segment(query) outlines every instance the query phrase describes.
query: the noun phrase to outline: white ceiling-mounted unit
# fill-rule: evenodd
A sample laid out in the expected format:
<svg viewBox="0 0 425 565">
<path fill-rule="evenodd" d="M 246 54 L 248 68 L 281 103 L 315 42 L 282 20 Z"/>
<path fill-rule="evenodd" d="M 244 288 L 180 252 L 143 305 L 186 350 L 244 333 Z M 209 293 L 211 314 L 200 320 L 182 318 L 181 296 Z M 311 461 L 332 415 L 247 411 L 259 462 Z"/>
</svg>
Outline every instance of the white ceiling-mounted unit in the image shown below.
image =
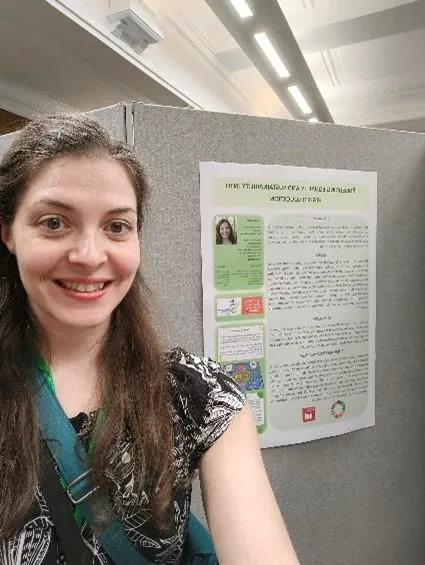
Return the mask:
<svg viewBox="0 0 425 565">
<path fill-rule="evenodd" d="M 140 0 L 109 0 L 109 13 L 107 17 L 108 22 L 113 25 L 112 33 L 123 41 L 133 49 L 138 54 L 142 53 L 147 46 L 158 42 L 164 39 L 164 35 L 158 24 L 154 13 Z"/>
</svg>

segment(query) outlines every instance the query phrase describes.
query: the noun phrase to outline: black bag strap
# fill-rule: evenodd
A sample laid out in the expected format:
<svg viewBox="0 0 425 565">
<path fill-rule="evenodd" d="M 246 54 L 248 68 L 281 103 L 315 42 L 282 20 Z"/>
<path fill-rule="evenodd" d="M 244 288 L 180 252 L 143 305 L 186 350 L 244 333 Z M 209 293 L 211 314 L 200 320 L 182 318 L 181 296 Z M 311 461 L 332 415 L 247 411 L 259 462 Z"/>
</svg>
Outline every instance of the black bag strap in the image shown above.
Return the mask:
<svg viewBox="0 0 425 565">
<path fill-rule="evenodd" d="M 93 561 L 93 555 L 85 544 L 73 516 L 72 509 L 66 494 L 60 484 L 59 477 L 56 471 L 55 465 L 49 450 L 43 440 L 41 451 L 42 472 L 41 479 L 41 488 L 44 496 L 53 522 L 60 541 L 62 550 L 65 556 L 67 565 L 91 565 Z"/>
</svg>

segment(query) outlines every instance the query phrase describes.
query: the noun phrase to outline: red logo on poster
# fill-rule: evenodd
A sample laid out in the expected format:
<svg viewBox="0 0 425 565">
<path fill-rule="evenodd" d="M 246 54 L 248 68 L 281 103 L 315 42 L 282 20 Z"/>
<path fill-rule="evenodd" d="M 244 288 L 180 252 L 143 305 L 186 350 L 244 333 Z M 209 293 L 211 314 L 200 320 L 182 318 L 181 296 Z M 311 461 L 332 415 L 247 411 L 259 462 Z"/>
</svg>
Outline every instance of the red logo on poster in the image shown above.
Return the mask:
<svg viewBox="0 0 425 565">
<path fill-rule="evenodd" d="M 264 312 L 263 298 L 261 295 L 259 296 L 242 297 L 242 315 L 256 315 L 263 314 Z"/>
<path fill-rule="evenodd" d="M 316 417 L 316 408 L 314 407 L 306 407 L 302 409 L 303 423 L 315 421 Z"/>
</svg>

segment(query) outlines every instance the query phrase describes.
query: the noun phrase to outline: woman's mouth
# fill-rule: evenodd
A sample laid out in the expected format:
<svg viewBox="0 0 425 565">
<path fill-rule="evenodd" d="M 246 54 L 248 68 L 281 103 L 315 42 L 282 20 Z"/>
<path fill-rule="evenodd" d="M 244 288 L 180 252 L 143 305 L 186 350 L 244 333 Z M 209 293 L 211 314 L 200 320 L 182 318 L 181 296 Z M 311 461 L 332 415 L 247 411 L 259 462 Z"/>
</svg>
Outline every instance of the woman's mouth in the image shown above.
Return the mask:
<svg viewBox="0 0 425 565">
<path fill-rule="evenodd" d="M 85 283 L 77 282 L 61 280 L 59 279 L 54 282 L 64 289 L 82 293 L 89 293 L 98 292 L 102 290 L 112 282 L 110 281 L 95 282 Z"/>
</svg>

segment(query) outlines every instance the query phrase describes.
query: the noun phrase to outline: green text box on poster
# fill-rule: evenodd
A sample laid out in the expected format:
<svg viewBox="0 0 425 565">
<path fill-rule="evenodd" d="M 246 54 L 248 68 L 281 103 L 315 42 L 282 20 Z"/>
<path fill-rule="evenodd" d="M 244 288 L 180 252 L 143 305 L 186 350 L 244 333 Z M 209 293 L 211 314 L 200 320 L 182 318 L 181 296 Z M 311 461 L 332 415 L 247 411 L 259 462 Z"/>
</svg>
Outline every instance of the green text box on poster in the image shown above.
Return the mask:
<svg viewBox="0 0 425 565">
<path fill-rule="evenodd" d="M 264 323 L 258 322 L 254 324 L 241 325 L 221 324 L 217 326 L 215 335 L 216 347 L 215 357 L 221 364 L 223 368 L 238 384 L 245 393 L 255 420 L 258 433 L 264 433 L 267 427 L 266 387 L 265 327 Z"/>
<path fill-rule="evenodd" d="M 262 287 L 264 280 L 264 223 L 261 216 L 243 215 L 232 216 L 234 224 L 235 244 L 214 244 L 214 283 L 217 291 L 242 290 L 248 290 Z"/>
<path fill-rule="evenodd" d="M 355 210 L 367 210 L 369 205 L 369 187 L 364 185 L 354 185 L 350 183 L 314 182 L 307 180 L 289 180 L 282 182 L 277 179 L 269 179 L 264 182 L 253 182 L 247 179 L 225 177 L 215 179 L 212 185 L 213 191 L 213 206 L 221 206 L 224 201 L 230 209 L 242 205 L 254 207 L 269 206 L 292 209 L 329 208 L 340 210 L 346 209 Z"/>
</svg>

